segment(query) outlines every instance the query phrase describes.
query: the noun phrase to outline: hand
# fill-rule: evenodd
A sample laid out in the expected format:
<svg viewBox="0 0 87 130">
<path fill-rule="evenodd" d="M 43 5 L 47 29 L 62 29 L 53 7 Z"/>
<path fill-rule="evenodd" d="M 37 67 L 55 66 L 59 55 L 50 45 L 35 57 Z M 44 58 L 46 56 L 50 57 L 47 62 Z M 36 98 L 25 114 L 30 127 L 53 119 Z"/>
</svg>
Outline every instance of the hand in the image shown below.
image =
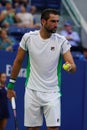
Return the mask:
<svg viewBox="0 0 87 130">
<path fill-rule="evenodd" d="M 71 71 L 72 67 L 72 65 L 68 62 L 67 62 L 63 64 L 63 69 L 69 72 Z"/>
<path fill-rule="evenodd" d="M 16 94 L 14 90 L 8 89 L 7 91 L 7 95 L 8 99 L 12 100 L 11 99 L 12 97 L 16 97 Z"/>
<path fill-rule="evenodd" d="M 73 39 L 69 36 L 67 36 L 66 38 L 67 40 L 71 40 Z"/>
</svg>

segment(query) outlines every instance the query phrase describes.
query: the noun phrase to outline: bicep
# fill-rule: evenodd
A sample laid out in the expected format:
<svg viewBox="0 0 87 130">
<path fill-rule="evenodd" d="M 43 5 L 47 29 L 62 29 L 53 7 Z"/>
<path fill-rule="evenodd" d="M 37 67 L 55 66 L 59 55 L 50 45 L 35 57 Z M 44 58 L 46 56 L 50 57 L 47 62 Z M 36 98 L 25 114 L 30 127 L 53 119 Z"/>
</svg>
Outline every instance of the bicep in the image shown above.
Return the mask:
<svg viewBox="0 0 87 130">
<path fill-rule="evenodd" d="M 19 62 L 19 63 L 23 62 L 24 57 L 26 53 L 26 51 L 20 47 L 18 49 L 17 55 L 15 61 Z"/>
</svg>

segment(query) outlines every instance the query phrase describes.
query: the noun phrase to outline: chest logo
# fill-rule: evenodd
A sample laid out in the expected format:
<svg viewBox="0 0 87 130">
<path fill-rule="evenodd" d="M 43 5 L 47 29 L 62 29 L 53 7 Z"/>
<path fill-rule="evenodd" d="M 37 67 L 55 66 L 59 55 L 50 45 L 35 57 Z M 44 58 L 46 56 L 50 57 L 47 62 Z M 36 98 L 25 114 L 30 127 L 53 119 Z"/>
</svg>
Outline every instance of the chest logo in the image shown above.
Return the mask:
<svg viewBox="0 0 87 130">
<path fill-rule="evenodd" d="M 55 47 L 51 47 L 51 51 L 55 51 Z"/>
</svg>

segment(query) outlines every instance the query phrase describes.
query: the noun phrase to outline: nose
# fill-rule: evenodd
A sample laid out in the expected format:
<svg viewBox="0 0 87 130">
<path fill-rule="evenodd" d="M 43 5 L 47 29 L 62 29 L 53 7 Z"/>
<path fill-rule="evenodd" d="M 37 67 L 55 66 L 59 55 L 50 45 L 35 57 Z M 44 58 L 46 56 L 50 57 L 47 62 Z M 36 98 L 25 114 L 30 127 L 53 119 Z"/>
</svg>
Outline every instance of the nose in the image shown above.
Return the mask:
<svg viewBox="0 0 87 130">
<path fill-rule="evenodd" d="M 58 27 L 58 22 L 55 22 L 55 27 Z"/>
<path fill-rule="evenodd" d="M 58 26 L 58 21 L 55 21 L 55 25 Z"/>
</svg>

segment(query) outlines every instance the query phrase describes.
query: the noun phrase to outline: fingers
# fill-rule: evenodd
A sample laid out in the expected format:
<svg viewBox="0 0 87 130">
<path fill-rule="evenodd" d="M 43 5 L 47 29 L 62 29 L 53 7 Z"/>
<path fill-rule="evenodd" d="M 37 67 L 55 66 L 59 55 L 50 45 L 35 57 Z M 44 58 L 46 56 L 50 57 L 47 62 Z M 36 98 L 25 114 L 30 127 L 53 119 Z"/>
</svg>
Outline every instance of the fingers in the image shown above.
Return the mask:
<svg viewBox="0 0 87 130">
<path fill-rule="evenodd" d="M 64 63 L 63 66 L 64 70 L 68 71 L 68 72 L 72 70 L 72 65 L 68 62 Z"/>
<path fill-rule="evenodd" d="M 71 71 L 72 67 L 72 65 L 70 65 L 68 69 L 68 71 Z"/>
<path fill-rule="evenodd" d="M 8 89 L 7 94 L 8 99 L 11 100 L 12 97 L 15 97 L 16 99 L 16 94 L 14 90 L 12 90 Z"/>
</svg>

